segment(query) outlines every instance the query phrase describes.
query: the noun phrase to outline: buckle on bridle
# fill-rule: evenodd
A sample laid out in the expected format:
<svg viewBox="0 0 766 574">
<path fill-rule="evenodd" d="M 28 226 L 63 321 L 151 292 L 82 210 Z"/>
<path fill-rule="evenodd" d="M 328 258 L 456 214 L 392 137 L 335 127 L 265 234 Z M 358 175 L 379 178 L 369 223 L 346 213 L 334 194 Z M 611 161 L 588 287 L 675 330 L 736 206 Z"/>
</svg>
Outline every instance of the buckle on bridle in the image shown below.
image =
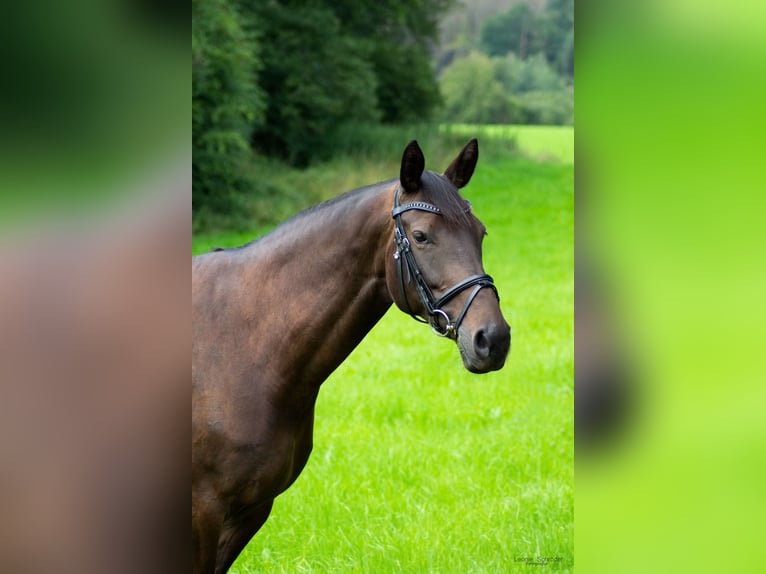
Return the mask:
<svg viewBox="0 0 766 574">
<path fill-rule="evenodd" d="M 399 260 L 402 255 L 403 254 L 410 249 L 410 244 L 408 238 L 400 230 L 397 225 L 395 229 L 394 239 L 395 237 L 395 249 L 392 257 L 396 260 Z"/>
<path fill-rule="evenodd" d="M 454 335 L 455 325 L 444 310 L 440 309 L 435 309 L 430 313 L 429 320 L 429 324 L 433 332 L 439 336 L 451 338 Z M 445 326 L 443 329 L 439 321 L 439 316 L 443 318 L 445 322 Z"/>
</svg>

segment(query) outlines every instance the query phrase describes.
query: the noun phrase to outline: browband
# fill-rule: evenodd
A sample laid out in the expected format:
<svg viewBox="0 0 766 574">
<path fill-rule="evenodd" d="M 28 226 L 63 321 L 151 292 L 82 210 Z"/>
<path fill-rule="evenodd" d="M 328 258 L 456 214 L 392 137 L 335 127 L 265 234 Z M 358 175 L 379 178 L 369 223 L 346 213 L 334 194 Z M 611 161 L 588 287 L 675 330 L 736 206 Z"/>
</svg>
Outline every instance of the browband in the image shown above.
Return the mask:
<svg viewBox="0 0 766 574">
<path fill-rule="evenodd" d="M 441 214 L 441 211 L 435 206 L 426 202 L 415 201 L 400 205 L 396 205 L 392 211 L 392 217 L 395 217 L 406 211 L 411 210 L 419 210 L 431 212 L 437 214 Z"/>
</svg>

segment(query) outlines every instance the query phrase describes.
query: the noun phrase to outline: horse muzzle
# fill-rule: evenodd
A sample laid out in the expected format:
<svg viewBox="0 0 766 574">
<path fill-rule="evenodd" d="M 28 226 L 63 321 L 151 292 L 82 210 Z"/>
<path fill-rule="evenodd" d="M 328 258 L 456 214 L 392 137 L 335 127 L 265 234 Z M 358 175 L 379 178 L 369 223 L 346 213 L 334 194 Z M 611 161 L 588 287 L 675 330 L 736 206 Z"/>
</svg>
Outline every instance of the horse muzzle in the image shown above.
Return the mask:
<svg viewBox="0 0 766 574">
<path fill-rule="evenodd" d="M 457 342 L 465 368 L 472 373 L 480 374 L 498 370 L 503 367 L 510 350 L 511 338 L 510 326 L 504 320 L 499 323 L 493 322 L 486 323 L 472 332 L 464 327 L 459 330 Z"/>
</svg>

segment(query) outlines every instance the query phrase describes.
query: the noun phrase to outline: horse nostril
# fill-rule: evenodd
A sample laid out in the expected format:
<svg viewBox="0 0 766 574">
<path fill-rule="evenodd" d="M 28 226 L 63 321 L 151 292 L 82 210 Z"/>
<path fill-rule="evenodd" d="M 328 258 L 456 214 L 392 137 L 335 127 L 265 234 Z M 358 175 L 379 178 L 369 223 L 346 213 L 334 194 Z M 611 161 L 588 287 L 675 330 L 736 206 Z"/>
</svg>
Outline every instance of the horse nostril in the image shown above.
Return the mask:
<svg viewBox="0 0 766 574">
<path fill-rule="evenodd" d="M 485 329 L 479 329 L 476 333 L 474 337 L 474 349 L 476 354 L 481 358 L 487 358 L 490 353 L 490 348 L 491 344 L 489 339 L 485 333 Z"/>
</svg>

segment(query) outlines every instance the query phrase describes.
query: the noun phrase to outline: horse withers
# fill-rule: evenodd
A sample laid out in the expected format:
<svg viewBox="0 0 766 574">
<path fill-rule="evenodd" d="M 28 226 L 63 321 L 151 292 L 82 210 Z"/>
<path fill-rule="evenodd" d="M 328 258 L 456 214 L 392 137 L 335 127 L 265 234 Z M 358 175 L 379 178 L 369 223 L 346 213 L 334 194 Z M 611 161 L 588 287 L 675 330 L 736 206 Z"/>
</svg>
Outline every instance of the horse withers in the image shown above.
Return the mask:
<svg viewBox="0 0 766 574">
<path fill-rule="evenodd" d="M 224 573 L 268 517 L 275 497 L 289 487 L 301 472 L 311 452 L 315 404 L 321 383 L 336 369 L 393 304 L 420 321 L 429 323 L 436 334 L 455 340 L 466 369 L 477 374 L 501 369 L 510 348 L 510 329 L 501 312 L 496 287 L 482 267 L 482 241 L 486 231 L 457 190 L 469 183 L 478 159 L 478 142 L 473 138 L 441 175 L 425 169 L 424 155 L 415 140 L 404 149 L 399 178 L 354 190 L 303 212 L 256 241 L 243 246 L 200 255 L 192 259 L 192 388 L 192 520 L 194 573 Z"/>
</svg>

